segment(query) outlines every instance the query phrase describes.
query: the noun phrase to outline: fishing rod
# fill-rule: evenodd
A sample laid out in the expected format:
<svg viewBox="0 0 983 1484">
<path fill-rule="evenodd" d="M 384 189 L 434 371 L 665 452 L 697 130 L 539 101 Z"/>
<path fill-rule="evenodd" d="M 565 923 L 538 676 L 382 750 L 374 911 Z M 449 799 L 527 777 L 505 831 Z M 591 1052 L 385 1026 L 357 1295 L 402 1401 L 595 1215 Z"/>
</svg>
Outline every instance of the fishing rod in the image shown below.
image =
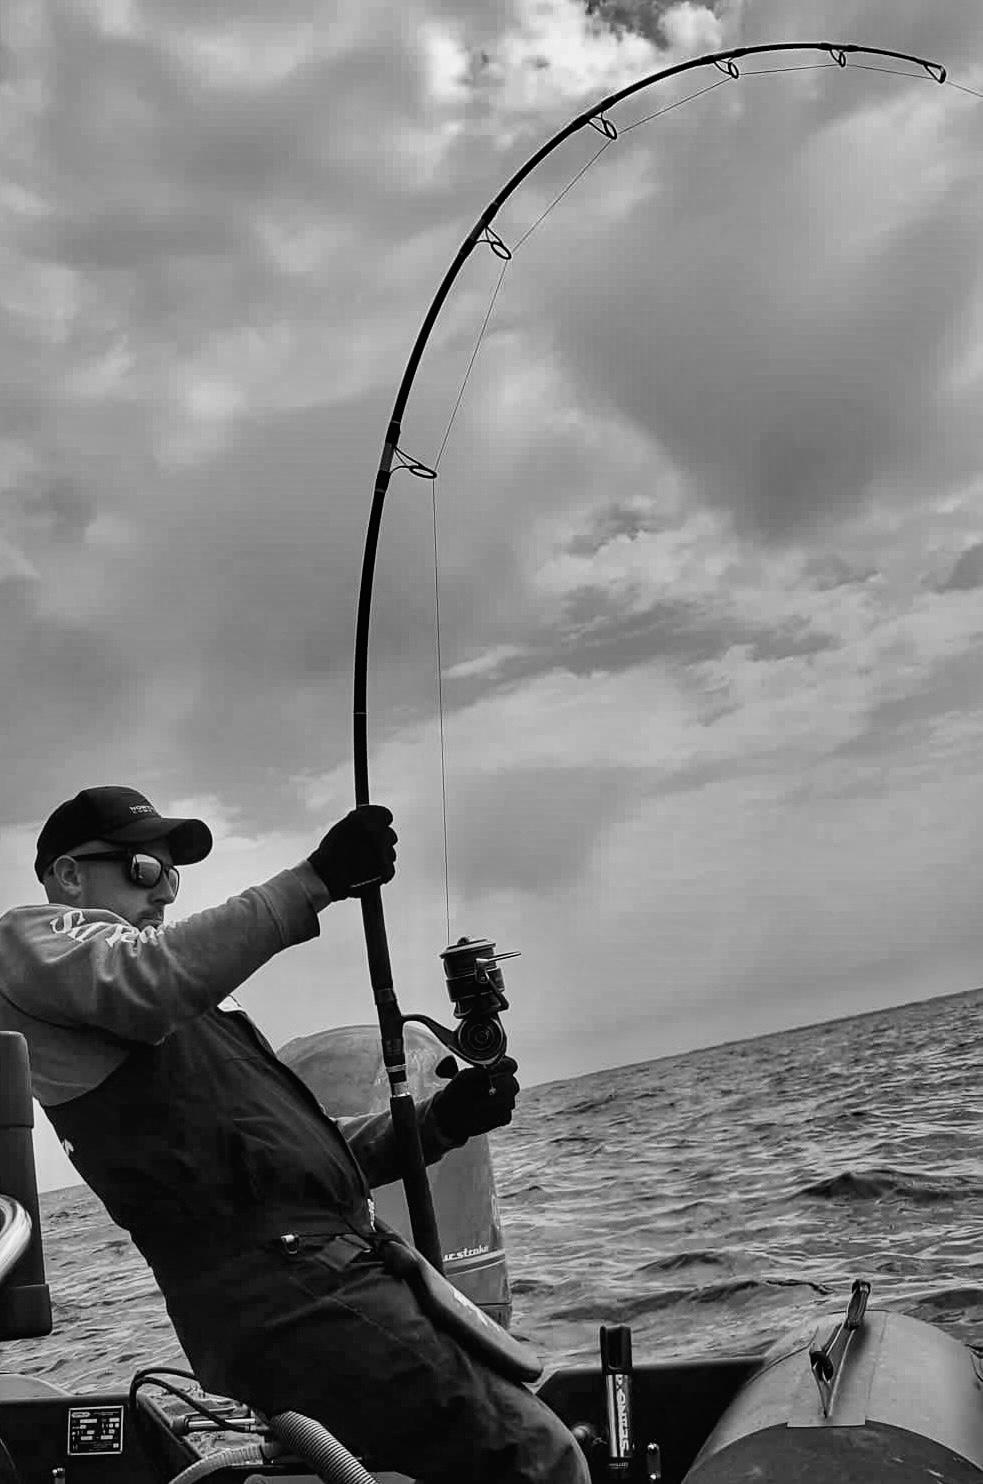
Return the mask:
<svg viewBox="0 0 983 1484">
<path fill-rule="evenodd" d="M 607 112 L 626 99 L 669 78 L 699 69 L 717 69 L 725 79 L 739 79 L 741 58 L 784 52 L 820 52 L 842 69 L 853 55 L 911 63 L 939 85 L 947 82 L 946 68 L 939 63 L 891 49 L 823 41 L 774 43 L 739 47 L 676 63 L 613 92 L 569 122 L 529 156 L 477 218 L 444 275 L 424 317 L 401 378 L 385 436 L 368 519 L 357 604 L 353 683 L 353 747 L 356 808 L 370 804 L 367 726 L 367 679 L 372 590 L 384 503 L 392 473 L 401 468 L 418 477 L 434 480 L 437 472 L 399 448 L 403 416 L 428 341 L 450 291 L 474 248 L 482 242 L 506 265 L 514 253 L 490 225 L 520 184 L 566 140 L 583 128 L 594 128 L 609 144 L 618 138 L 618 129 Z M 504 1053 L 507 1041 L 499 1016 L 507 1006 L 499 961 L 509 955 L 496 953 L 493 941 L 462 939 L 442 952 L 448 989 L 461 1025 L 455 1032 L 422 1015 L 403 1016 L 395 993 L 380 885 L 365 888 L 360 897 L 370 979 L 380 1026 L 384 1062 L 390 1086 L 390 1110 L 414 1240 L 419 1250 L 438 1270 L 442 1270 L 440 1241 L 407 1072 L 403 1025 L 412 1019 L 424 1023 L 447 1047 L 473 1065 L 491 1067 Z"/>
</svg>

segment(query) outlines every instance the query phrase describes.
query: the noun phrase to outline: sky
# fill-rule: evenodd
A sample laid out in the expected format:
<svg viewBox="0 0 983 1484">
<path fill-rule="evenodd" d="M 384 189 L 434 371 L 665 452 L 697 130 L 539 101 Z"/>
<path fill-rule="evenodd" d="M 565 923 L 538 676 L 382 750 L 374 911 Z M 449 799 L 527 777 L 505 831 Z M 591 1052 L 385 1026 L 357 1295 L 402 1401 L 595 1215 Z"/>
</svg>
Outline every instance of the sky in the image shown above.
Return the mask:
<svg viewBox="0 0 983 1484">
<path fill-rule="evenodd" d="M 5 0 L 0 56 L 0 671 L 4 741 L 0 788 L 0 907 L 38 900 L 33 843 L 47 813 L 83 786 L 116 782 L 140 789 L 164 812 L 202 815 L 217 837 L 212 857 L 185 873 L 177 916 L 214 904 L 300 860 L 352 805 L 352 656 L 357 586 L 375 473 L 402 370 L 436 287 L 479 213 L 538 146 L 605 95 L 676 62 L 736 45 L 826 40 L 895 49 L 945 64 L 952 86 L 908 64 L 883 74 L 812 51 L 747 62 L 799 69 L 753 76 L 698 70 L 645 90 L 611 111 L 617 140 L 584 127 L 534 171 L 494 220 L 513 260 L 476 248 L 443 307 L 411 391 L 399 446 L 440 473 L 434 483 L 397 472 L 386 500 L 372 603 L 368 721 L 372 797 L 395 812 L 399 873 L 383 895 L 401 1008 L 449 1019 L 439 952 L 463 934 L 522 954 L 506 965 L 509 1041 L 527 1085 L 977 986 L 982 980 L 983 505 L 983 11 L 960 0 L 730 0 L 588 11 L 576 0 L 334 0 Z M 333 1026 L 374 1022 L 359 908 L 347 901 L 324 913 L 320 939 L 276 957 L 240 995 L 274 1045 Z M 75 1181 L 43 1117 L 36 1132 L 41 1189 Z M 435 590 L 439 593 L 442 721 L 438 707 Z"/>
</svg>

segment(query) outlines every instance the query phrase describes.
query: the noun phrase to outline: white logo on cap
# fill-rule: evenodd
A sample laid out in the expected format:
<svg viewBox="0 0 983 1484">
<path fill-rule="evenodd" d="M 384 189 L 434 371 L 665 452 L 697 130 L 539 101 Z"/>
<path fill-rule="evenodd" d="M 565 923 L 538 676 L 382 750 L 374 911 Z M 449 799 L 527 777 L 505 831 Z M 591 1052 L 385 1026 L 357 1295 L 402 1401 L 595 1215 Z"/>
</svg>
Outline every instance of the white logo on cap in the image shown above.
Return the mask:
<svg viewBox="0 0 983 1484">
<path fill-rule="evenodd" d="M 147 814 L 154 815 L 156 812 L 152 806 L 145 804 L 144 805 L 128 806 L 130 812 L 136 814 Z"/>
</svg>

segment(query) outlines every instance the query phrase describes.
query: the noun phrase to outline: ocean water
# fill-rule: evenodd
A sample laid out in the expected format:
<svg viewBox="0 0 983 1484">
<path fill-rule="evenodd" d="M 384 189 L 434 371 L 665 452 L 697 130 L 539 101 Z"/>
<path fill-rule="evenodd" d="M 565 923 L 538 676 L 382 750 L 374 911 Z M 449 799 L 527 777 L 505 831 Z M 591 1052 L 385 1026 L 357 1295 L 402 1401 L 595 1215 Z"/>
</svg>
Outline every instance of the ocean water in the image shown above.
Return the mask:
<svg viewBox="0 0 983 1484">
<path fill-rule="evenodd" d="M 855 1276 L 871 1280 L 871 1303 L 933 1322 L 969 1345 L 983 1346 L 983 989 L 527 1089 L 511 1127 L 493 1136 L 492 1146 L 514 1301 L 513 1330 L 534 1343 L 549 1369 L 594 1358 L 601 1324 L 631 1324 L 636 1360 L 759 1353 L 788 1330 L 844 1313 Z M 56 1328 L 48 1339 L 0 1344 L 0 1369 L 44 1376 L 70 1389 L 122 1388 L 143 1364 L 186 1364 L 149 1271 L 134 1248 L 83 1186 L 41 1196 L 42 1226 Z"/>
</svg>

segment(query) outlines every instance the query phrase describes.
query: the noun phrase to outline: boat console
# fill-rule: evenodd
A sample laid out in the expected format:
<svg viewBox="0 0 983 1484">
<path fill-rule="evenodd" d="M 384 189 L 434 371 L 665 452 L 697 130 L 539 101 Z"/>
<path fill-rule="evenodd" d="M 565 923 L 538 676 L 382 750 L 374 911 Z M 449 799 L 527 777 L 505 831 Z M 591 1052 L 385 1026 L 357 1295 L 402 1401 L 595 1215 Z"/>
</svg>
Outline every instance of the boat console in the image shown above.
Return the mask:
<svg viewBox="0 0 983 1484">
<path fill-rule="evenodd" d="M 175 1396 L 140 1393 L 134 1402 L 127 1391 L 72 1395 L 35 1378 L 0 1378 L 0 1484 L 162 1484 L 167 1484 L 194 1469 L 221 1484 L 253 1478 L 310 1481 L 316 1474 L 310 1463 L 279 1444 L 259 1417 L 243 1404 L 206 1394 L 191 1380 L 184 1382 L 191 1401 L 182 1401 Z M 206 1421 L 192 1403 L 209 1408 L 216 1416 L 215 1424 Z"/>
</svg>

